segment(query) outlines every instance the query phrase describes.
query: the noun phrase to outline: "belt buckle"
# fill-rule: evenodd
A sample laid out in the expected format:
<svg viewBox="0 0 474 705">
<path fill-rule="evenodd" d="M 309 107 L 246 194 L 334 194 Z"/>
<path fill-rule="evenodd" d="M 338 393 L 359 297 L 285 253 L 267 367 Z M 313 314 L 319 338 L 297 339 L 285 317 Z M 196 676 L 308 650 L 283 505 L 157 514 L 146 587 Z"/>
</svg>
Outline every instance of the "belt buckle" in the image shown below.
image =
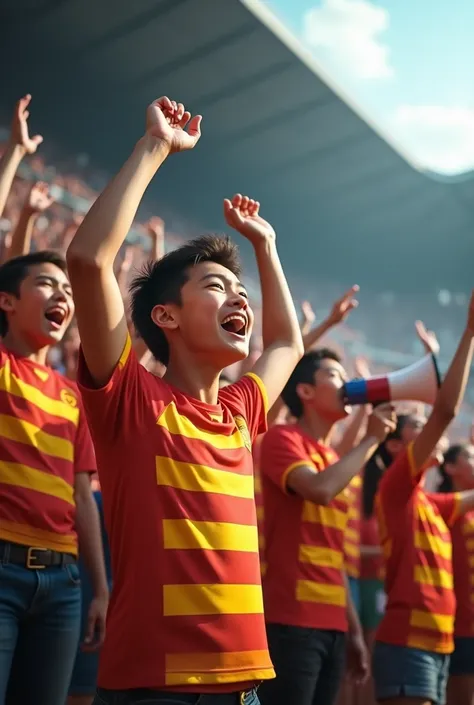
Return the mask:
<svg viewBox="0 0 474 705">
<path fill-rule="evenodd" d="M 47 552 L 48 549 L 37 547 L 28 547 L 26 563 L 26 568 L 34 570 L 38 570 L 45 569 L 46 565 L 40 563 L 36 554 L 39 552 Z"/>
</svg>

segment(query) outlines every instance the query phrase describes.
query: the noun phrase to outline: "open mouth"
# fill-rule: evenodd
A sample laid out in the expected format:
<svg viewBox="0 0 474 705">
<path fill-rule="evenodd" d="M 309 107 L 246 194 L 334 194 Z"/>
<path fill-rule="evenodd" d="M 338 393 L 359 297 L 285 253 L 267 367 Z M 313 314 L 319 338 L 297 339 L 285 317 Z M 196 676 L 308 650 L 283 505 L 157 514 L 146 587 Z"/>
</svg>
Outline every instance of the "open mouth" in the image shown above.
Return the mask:
<svg viewBox="0 0 474 705">
<path fill-rule="evenodd" d="M 66 319 L 67 313 L 63 308 L 59 307 L 54 307 L 45 312 L 45 317 L 55 328 L 59 329 L 62 325 Z"/>
<path fill-rule="evenodd" d="M 221 323 L 221 327 L 227 332 L 237 336 L 243 339 L 245 336 L 247 328 L 247 321 L 246 317 L 242 314 L 236 314 L 229 314 Z"/>
</svg>

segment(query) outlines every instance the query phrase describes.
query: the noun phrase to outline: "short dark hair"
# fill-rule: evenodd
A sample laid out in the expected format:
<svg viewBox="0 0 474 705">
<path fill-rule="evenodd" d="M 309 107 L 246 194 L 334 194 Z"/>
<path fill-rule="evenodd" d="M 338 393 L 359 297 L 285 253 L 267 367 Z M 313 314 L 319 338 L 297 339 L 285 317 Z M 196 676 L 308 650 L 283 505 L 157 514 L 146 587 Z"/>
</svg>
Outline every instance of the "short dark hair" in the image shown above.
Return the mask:
<svg viewBox="0 0 474 705">
<path fill-rule="evenodd" d="M 190 268 L 202 262 L 214 262 L 228 269 L 238 277 L 241 273 L 241 265 L 237 246 L 227 237 L 215 235 L 207 235 L 190 241 L 156 261 L 148 262 L 133 280 L 130 287 L 131 302 L 130 304 L 132 321 L 138 334 L 144 341 L 154 357 L 165 365 L 169 364 L 169 345 L 164 333 L 153 321 L 151 317 L 152 310 L 156 305 L 170 303 L 181 305 L 181 289 L 187 281 Z"/>
<path fill-rule="evenodd" d="M 28 275 L 31 267 L 46 263 L 50 263 L 56 266 L 67 274 L 67 268 L 65 258 L 58 252 L 51 250 L 41 250 L 36 252 L 16 257 L 9 260 L 0 266 L 0 292 L 12 294 L 19 298 L 21 284 Z M 6 313 L 0 309 L 0 337 L 5 336 L 8 331 L 8 322 Z"/>
<path fill-rule="evenodd" d="M 303 415 L 303 405 L 297 393 L 297 386 L 303 383 L 314 384 L 314 374 L 321 366 L 322 361 L 328 359 L 341 363 L 342 359 L 334 350 L 327 348 L 322 348 L 306 353 L 300 360 L 293 371 L 282 393 L 282 397 L 285 403 L 294 417 L 299 418 Z"/>
<path fill-rule="evenodd" d="M 454 485 L 452 477 L 448 473 L 445 466 L 449 463 L 456 463 L 461 453 L 465 450 L 465 446 L 461 444 L 455 444 L 450 446 L 444 455 L 442 464 L 440 466 L 441 482 L 438 491 L 442 493 L 449 493 L 454 492 Z"/>
</svg>

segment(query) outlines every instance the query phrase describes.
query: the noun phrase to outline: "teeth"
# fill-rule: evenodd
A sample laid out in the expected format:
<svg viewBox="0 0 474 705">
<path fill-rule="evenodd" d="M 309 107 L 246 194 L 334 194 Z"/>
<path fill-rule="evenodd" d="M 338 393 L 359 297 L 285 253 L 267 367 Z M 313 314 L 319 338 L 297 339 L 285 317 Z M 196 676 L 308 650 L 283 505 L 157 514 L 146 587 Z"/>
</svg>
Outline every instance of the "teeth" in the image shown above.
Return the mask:
<svg viewBox="0 0 474 705">
<path fill-rule="evenodd" d="M 237 320 L 243 323 L 243 325 L 246 325 L 246 318 L 238 314 L 232 314 L 228 316 L 222 321 L 222 325 L 232 320 Z"/>
</svg>

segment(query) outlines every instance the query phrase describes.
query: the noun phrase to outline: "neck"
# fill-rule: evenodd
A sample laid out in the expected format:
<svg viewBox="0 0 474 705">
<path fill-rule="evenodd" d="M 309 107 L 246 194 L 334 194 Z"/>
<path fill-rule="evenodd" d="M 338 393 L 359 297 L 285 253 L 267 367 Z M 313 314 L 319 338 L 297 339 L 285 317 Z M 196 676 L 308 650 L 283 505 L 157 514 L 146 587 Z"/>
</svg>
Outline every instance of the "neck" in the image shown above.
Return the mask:
<svg viewBox="0 0 474 705">
<path fill-rule="evenodd" d="M 46 365 L 47 356 L 50 346 L 45 346 L 39 349 L 32 349 L 32 346 L 25 340 L 15 335 L 10 331 L 3 337 L 2 341 L 5 348 L 17 355 L 25 358 L 37 364 Z"/>
<path fill-rule="evenodd" d="M 310 409 L 306 409 L 302 417 L 298 420 L 297 424 L 304 432 L 315 440 L 325 445 L 330 445 L 331 434 L 334 424 L 333 422 L 322 418 L 316 413 Z"/>
<path fill-rule="evenodd" d="M 218 401 L 219 383 L 220 370 L 208 364 L 204 364 L 193 356 L 188 354 L 176 355 L 170 360 L 165 373 L 163 379 L 177 388 L 184 393 L 204 403 L 216 405 Z"/>
</svg>

